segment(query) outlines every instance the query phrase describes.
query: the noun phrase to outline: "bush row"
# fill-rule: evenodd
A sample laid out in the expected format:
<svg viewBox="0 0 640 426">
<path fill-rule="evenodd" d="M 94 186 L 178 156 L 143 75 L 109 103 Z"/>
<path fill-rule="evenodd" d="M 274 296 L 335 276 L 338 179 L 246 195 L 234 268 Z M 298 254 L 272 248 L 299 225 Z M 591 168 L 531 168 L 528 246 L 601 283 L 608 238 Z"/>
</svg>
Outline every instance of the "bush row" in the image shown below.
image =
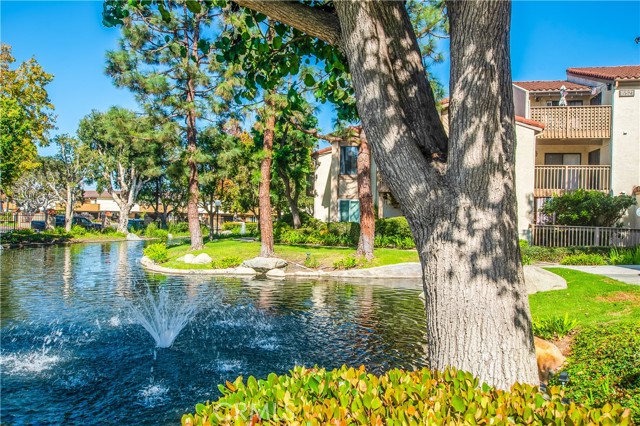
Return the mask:
<svg viewBox="0 0 640 426">
<path fill-rule="evenodd" d="M 630 425 L 630 412 L 616 404 L 604 406 L 600 409 L 588 409 L 574 403 L 563 404 L 564 391 L 557 387 L 550 388 L 550 398 L 546 401 L 536 387 L 515 384 L 508 393 L 483 385 L 469 373 L 449 369 L 441 373 L 424 369 L 412 372 L 394 369 L 380 376 L 369 373 L 362 366 L 358 369 L 344 367 L 331 371 L 315 368 L 296 367 L 287 375 L 270 374 L 265 380 L 258 380 L 251 375 L 245 382 L 242 377 L 218 387 L 222 396 L 212 403 L 195 405 L 195 413 L 182 416 L 182 426 L 219 425 L 247 425 L 251 424 L 272 425 L 292 424 L 303 425 L 461 425 L 552 425 Z"/>
<path fill-rule="evenodd" d="M 45 243 L 62 242 L 70 240 L 74 235 L 65 232 L 63 228 L 56 228 L 53 230 L 49 230 L 41 232 L 35 232 L 30 229 L 16 230 L 0 234 L 0 244 L 24 244 Z"/>
<path fill-rule="evenodd" d="M 306 215 L 302 219 L 302 227 L 296 230 L 286 221 L 276 221 L 274 225 L 274 238 L 277 243 L 288 244 L 306 244 L 328 246 L 356 246 L 358 242 L 360 231 L 359 223 L 338 222 L 326 223 Z M 380 219 L 376 220 L 375 247 L 381 247 L 407 249 L 416 248 L 407 220 L 403 217 Z"/>
<path fill-rule="evenodd" d="M 610 264 L 614 265 L 627 264 L 640 264 L 640 246 L 631 249 L 600 247 L 550 247 L 530 246 L 527 241 L 521 239 L 520 244 L 523 262 L 525 264 L 531 264 L 537 262 L 560 263 L 566 265 L 601 265 Z"/>
</svg>

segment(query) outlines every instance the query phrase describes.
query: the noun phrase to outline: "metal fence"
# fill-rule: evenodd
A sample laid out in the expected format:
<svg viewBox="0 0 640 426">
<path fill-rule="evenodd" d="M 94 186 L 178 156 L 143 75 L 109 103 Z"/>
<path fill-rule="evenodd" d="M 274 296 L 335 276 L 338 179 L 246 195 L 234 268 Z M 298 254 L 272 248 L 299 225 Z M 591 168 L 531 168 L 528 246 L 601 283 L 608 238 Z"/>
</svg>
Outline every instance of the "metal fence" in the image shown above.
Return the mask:
<svg viewBox="0 0 640 426">
<path fill-rule="evenodd" d="M 634 247 L 640 245 L 640 229 L 601 227 L 564 226 L 556 225 L 532 225 L 532 245 L 538 246 L 555 247 L 588 246 L 586 247 Z"/>
<path fill-rule="evenodd" d="M 31 229 L 31 221 L 46 221 L 46 214 L 42 212 L 30 214 L 26 213 L 5 212 L 0 214 L 0 233 L 4 233 L 21 229 Z"/>
</svg>

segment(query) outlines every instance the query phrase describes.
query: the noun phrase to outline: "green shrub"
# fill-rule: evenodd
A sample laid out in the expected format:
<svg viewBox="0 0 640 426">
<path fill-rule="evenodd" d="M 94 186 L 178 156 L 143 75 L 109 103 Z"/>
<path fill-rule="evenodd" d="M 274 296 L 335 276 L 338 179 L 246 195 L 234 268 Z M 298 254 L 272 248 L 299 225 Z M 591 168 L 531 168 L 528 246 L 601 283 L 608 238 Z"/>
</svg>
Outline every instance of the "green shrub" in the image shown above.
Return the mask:
<svg viewBox="0 0 640 426">
<path fill-rule="evenodd" d="M 73 225 L 71 229 L 71 233 L 75 238 L 84 236 L 88 233 L 86 229 L 83 227 L 79 225 Z"/>
<path fill-rule="evenodd" d="M 481 383 L 469 373 L 448 369 L 441 373 L 424 369 L 412 372 L 394 369 L 380 376 L 369 373 L 362 366 L 358 369 L 343 367 L 332 371 L 316 368 L 308 369 L 298 366 L 287 375 L 269 374 L 265 380 L 259 380 L 251 376 L 245 382 L 242 377 L 218 387 L 222 395 L 215 402 L 196 405 L 194 414 L 185 414 L 182 418 L 182 426 L 227 425 L 282 425 L 286 424 L 305 425 L 476 425 L 626 425 L 630 424 L 630 412 L 616 404 L 600 409 L 589 410 L 574 404 L 562 404 L 564 391 L 557 387 L 550 388 L 550 400 L 545 400 L 535 387 L 515 384 L 509 392 L 497 390 Z"/>
<path fill-rule="evenodd" d="M 542 212 L 548 216 L 555 216 L 556 223 L 560 225 L 579 226 L 613 227 L 619 221 L 629 207 L 636 204 L 635 197 L 623 194 L 614 196 L 598 191 L 588 191 L 582 189 L 568 192 L 560 196 L 556 196 L 547 201 L 542 208 Z"/>
<path fill-rule="evenodd" d="M 335 269 L 343 270 L 352 269 L 358 267 L 364 266 L 367 262 L 365 260 L 352 255 L 337 260 L 332 264 Z"/>
<path fill-rule="evenodd" d="M 565 336 L 578 326 L 578 321 L 575 319 L 569 319 L 568 314 L 565 314 L 564 317 L 554 317 L 541 319 L 539 320 L 535 319 L 532 321 L 533 331 L 534 335 L 547 340 L 556 340 Z"/>
<path fill-rule="evenodd" d="M 609 255 L 609 263 L 613 265 L 640 265 L 640 245 L 632 249 L 623 249 L 611 248 Z"/>
<path fill-rule="evenodd" d="M 222 230 L 226 230 L 230 231 L 234 234 L 240 234 L 242 225 L 242 222 L 224 222 L 222 225 Z M 258 222 L 245 222 L 245 235 L 257 235 L 258 226 Z"/>
<path fill-rule="evenodd" d="M 632 323 L 620 323 L 612 325 L 600 325 L 582 329 L 575 337 L 571 355 L 565 369 L 569 373 L 570 381 L 567 386 L 567 396 L 590 407 L 603 407 L 607 404 L 619 403 L 624 407 L 630 408 L 634 422 L 640 425 L 640 322 L 636 321 Z"/>
<path fill-rule="evenodd" d="M 223 269 L 234 268 L 238 266 L 242 263 L 242 258 L 235 256 L 228 256 L 218 259 L 214 260 L 212 263 L 212 269 Z"/>
<path fill-rule="evenodd" d="M 188 233 L 189 231 L 189 226 L 187 222 L 177 222 L 173 223 L 168 224 L 168 233 L 175 234 L 184 233 Z"/>
<path fill-rule="evenodd" d="M 160 229 L 159 229 L 155 223 L 150 223 L 144 231 L 144 235 L 147 237 L 152 238 L 157 238 L 161 240 L 166 242 L 168 239 L 168 234 L 169 234 L 168 230 Z"/>
<path fill-rule="evenodd" d="M 0 244 L 33 244 L 35 243 L 40 244 L 45 243 L 45 244 L 69 241 L 73 236 L 70 234 L 65 232 L 63 228 L 55 228 L 57 229 L 40 232 L 35 232 L 30 229 L 25 229 L 7 232 L 0 234 Z"/>
<path fill-rule="evenodd" d="M 562 265 L 607 265 L 604 257 L 598 254 L 593 254 L 581 253 L 583 254 L 570 255 L 563 258 L 560 263 Z"/>
<path fill-rule="evenodd" d="M 380 219 L 376 220 L 376 235 L 384 237 L 398 237 L 402 239 L 408 238 L 413 240 L 413 236 L 406 218 L 404 217 L 394 217 L 390 218 Z"/>
<path fill-rule="evenodd" d="M 311 269 L 315 269 L 319 267 L 321 265 L 320 264 L 316 257 L 312 255 L 308 255 L 304 262 L 304 266 Z"/>
<path fill-rule="evenodd" d="M 145 256 L 146 256 L 150 259 L 155 263 L 165 263 L 168 259 L 168 253 L 166 245 L 163 243 L 156 243 L 148 246 L 144 248 L 143 252 Z"/>
</svg>

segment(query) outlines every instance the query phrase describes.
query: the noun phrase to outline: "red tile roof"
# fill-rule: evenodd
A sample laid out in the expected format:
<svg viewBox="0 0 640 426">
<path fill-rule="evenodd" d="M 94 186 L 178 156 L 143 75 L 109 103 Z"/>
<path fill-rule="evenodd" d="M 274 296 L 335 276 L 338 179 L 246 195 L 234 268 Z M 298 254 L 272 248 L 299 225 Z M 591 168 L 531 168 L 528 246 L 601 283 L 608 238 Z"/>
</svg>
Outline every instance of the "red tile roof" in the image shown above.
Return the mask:
<svg viewBox="0 0 640 426">
<path fill-rule="evenodd" d="M 331 152 L 332 147 L 330 146 L 313 152 L 312 155 L 321 155 L 326 153 Z"/>
<path fill-rule="evenodd" d="M 595 67 L 568 68 L 566 73 L 570 74 L 583 76 L 602 79 L 613 80 L 640 79 L 640 65 L 627 65 L 625 66 L 617 66 Z"/>
<path fill-rule="evenodd" d="M 528 81 L 514 82 L 513 84 L 528 91 L 537 92 L 555 92 L 559 91 L 563 84 L 568 91 L 591 91 L 592 87 L 572 82 L 561 80 L 553 80 L 551 81 Z"/>
<path fill-rule="evenodd" d="M 528 119 L 524 117 L 515 115 L 515 119 L 517 123 L 518 122 L 532 126 L 540 128 L 541 130 L 544 129 L 544 124 L 536 121 L 534 120 Z"/>
</svg>

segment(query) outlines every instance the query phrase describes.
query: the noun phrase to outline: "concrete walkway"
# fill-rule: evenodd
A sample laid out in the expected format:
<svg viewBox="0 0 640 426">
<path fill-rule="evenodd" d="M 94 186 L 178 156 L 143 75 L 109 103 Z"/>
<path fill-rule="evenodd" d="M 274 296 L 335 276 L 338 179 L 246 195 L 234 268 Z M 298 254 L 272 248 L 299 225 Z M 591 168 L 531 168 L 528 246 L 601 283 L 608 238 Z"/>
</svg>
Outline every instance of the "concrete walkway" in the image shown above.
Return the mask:
<svg viewBox="0 0 640 426">
<path fill-rule="evenodd" d="M 640 285 L 640 265 L 605 266 L 571 266 L 557 265 L 560 267 L 576 270 L 587 273 L 605 276 L 626 283 L 636 285 Z"/>
</svg>

